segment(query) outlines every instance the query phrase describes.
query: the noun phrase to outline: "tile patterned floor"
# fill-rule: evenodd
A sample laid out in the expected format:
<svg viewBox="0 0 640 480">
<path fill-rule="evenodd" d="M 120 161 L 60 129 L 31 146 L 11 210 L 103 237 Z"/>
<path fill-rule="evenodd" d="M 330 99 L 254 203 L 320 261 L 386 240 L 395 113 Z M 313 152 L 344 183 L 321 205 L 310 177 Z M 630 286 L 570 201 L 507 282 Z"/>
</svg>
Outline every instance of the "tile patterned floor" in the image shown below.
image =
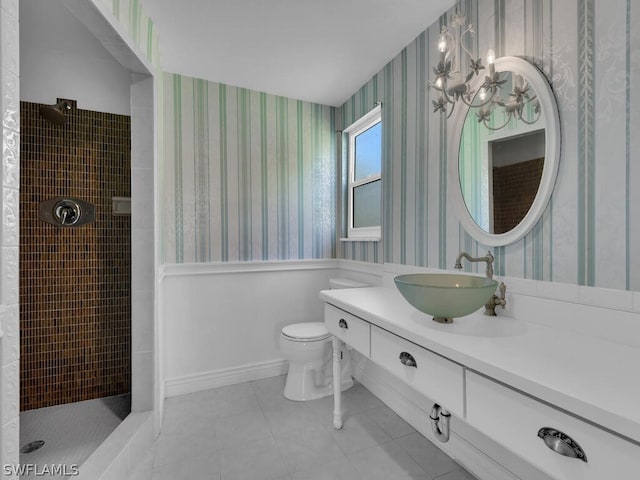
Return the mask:
<svg viewBox="0 0 640 480">
<path fill-rule="evenodd" d="M 152 462 L 152 480 L 365 480 L 474 480 L 474 478 L 358 383 L 343 394 L 344 428 L 336 431 L 332 425 L 333 397 L 307 402 L 291 402 L 282 396 L 285 377 L 281 376 L 168 399 L 162 431 L 154 446 L 153 456 L 144 461 Z"/>
</svg>

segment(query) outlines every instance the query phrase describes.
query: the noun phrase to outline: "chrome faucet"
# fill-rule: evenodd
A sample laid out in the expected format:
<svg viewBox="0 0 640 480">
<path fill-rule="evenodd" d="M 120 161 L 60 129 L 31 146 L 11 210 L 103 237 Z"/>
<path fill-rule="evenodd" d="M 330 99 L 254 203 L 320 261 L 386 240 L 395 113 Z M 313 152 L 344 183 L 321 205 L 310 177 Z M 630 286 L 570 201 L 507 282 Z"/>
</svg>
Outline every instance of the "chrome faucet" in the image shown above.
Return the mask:
<svg viewBox="0 0 640 480">
<path fill-rule="evenodd" d="M 461 252 L 456 259 L 456 262 L 454 266 L 455 269 L 462 269 L 461 259 L 464 258 L 471 262 L 487 262 L 486 275 L 487 279 L 493 279 L 493 267 L 494 257 L 489 250 L 486 256 L 482 257 L 471 257 L 467 252 Z M 501 305 L 504 310 L 506 303 L 505 297 L 506 293 L 506 286 L 502 281 L 499 286 L 500 293 L 500 297 L 494 294 L 485 305 L 484 315 L 492 316 L 496 316 L 495 309 L 496 306 Z"/>
</svg>

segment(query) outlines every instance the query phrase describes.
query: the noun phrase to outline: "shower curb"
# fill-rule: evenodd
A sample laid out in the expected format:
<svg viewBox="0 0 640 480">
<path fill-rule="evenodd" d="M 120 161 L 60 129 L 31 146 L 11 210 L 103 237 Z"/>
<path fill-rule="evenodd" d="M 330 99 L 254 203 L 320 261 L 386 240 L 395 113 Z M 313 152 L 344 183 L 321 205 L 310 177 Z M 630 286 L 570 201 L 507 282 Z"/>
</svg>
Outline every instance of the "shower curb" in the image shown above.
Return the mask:
<svg viewBox="0 0 640 480">
<path fill-rule="evenodd" d="M 150 449 L 154 440 L 154 428 L 152 411 L 138 413 L 131 413 L 94 452 L 79 468 L 78 480 L 121 480 L 130 477 L 140 461 Z"/>
</svg>

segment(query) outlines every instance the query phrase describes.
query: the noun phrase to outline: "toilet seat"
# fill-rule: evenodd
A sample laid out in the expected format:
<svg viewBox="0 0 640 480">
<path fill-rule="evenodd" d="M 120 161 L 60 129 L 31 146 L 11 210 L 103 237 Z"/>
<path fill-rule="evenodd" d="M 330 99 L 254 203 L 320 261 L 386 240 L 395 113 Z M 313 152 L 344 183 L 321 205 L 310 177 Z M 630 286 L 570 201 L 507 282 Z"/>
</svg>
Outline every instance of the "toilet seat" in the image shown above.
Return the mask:
<svg viewBox="0 0 640 480">
<path fill-rule="evenodd" d="M 306 322 L 302 323 L 291 324 L 282 328 L 282 335 L 291 341 L 304 342 L 312 342 L 326 340 L 331 336 L 323 322 Z"/>
</svg>

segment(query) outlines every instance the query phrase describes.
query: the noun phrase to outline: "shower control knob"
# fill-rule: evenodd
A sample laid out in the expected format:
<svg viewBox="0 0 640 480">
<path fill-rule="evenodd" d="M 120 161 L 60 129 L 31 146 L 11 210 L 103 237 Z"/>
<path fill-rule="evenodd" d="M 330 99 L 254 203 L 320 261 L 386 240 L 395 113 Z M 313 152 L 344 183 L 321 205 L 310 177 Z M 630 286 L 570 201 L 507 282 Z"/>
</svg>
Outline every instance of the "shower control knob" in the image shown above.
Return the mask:
<svg viewBox="0 0 640 480">
<path fill-rule="evenodd" d="M 78 227 L 86 224 L 91 223 L 95 220 L 95 206 L 88 202 L 77 198 L 69 197 L 58 197 L 56 198 L 51 198 L 40 203 L 38 207 L 38 217 L 39 219 L 56 227 Z"/>
<path fill-rule="evenodd" d="M 340 328 L 347 329 L 348 329 L 348 325 L 345 319 L 340 319 L 338 324 Z"/>
<path fill-rule="evenodd" d="M 72 200 L 68 199 L 62 199 L 54 208 L 54 215 L 55 219 L 59 221 L 61 225 L 68 226 L 76 224 L 80 218 L 81 214 L 81 210 L 80 205 L 76 202 Z"/>
</svg>

